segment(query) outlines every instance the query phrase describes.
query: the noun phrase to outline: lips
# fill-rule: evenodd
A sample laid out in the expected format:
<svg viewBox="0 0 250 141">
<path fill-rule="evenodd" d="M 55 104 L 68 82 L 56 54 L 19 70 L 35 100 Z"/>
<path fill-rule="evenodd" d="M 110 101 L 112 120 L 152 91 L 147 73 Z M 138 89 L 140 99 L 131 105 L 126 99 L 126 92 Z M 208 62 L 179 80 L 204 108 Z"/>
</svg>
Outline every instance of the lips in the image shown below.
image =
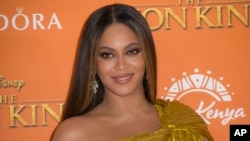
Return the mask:
<svg viewBox="0 0 250 141">
<path fill-rule="evenodd" d="M 133 74 L 124 74 L 120 75 L 112 76 L 113 79 L 116 83 L 121 84 L 125 84 L 131 81 L 131 80 L 133 76 Z"/>
</svg>

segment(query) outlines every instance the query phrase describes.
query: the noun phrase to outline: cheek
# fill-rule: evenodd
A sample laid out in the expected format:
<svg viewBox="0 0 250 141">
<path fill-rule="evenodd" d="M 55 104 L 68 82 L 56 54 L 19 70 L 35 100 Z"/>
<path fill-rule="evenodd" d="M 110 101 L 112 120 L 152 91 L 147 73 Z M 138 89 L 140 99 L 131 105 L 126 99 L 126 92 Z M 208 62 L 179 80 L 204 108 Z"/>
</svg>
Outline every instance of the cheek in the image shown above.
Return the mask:
<svg viewBox="0 0 250 141">
<path fill-rule="evenodd" d="M 100 76 L 107 74 L 112 69 L 113 65 L 114 64 L 110 61 L 104 61 L 100 59 L 97 59 L 97 64 L 96 62 L 97 67 L 96 65 L 97 71 L 97 72 L 99 75 Z M 101 74 L 103 75 L 100 75 Z"/>
<path fill-rule="evenodd" d="M 131 65 L 132 63 L 134 67 L 138 70 L 143 70 L 144 72 L 145 68 L 145 62 L 143 56 L 139 57 L 137 57 L 137 58 L 131 61 Z"/>
</svg>

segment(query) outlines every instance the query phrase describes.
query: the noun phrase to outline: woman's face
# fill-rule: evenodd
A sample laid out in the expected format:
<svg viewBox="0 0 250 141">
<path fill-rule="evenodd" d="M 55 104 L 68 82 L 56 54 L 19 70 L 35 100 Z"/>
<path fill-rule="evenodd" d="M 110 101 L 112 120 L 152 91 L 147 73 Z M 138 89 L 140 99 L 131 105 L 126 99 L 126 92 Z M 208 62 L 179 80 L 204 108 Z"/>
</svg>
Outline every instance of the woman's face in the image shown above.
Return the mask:
<svg viewBox="0 0 250 141">
<path fill-rule="evenodd" d="M 143 47 L 140 43 L 136 35 L 130 28 L 123 24 L 114 23 L 108 27 L 104 32 L 101 37 L 97 49 L 97 63 L 96 69 L 97 67 L 97 73 L 100 79 L 104 86 L 105 94 L 113 94 L 123 96 L 139 93 L 144 93 L 143 86 L 143 78 L 145 71 L 145 64 L 143 52 Z"/>
</svg>

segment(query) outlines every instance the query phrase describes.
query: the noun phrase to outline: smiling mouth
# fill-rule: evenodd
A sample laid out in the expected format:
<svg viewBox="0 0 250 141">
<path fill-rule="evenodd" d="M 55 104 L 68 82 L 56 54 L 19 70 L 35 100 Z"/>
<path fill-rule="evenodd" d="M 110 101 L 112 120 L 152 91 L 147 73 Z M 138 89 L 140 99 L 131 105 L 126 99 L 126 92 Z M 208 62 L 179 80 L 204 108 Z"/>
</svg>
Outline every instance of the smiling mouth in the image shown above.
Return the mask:
<svg viewBox="0 0 250 141">
<path fill-rule="evenodd" d="M 123 75 L 112 76 L 113 80 L 117 83 L 120 84 L 125 84 L 131 81 L 131 80 L 133 76 L 133 74 L 121 74 Z"/>
</svg>

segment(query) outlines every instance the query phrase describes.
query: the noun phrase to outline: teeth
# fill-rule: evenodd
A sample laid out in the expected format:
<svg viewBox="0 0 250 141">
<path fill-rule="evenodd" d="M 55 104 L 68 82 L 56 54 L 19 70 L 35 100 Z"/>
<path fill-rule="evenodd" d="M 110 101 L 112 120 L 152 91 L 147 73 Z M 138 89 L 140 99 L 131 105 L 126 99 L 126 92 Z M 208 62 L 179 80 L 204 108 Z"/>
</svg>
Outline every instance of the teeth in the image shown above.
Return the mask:
<svg viewBox="0 0 250 141">
<path fill-rule="evenodd" d="M 127 83 L 131 80 L 132 76 L 132 74 L 123 74 L 125 75 L 114 76 L 113 79 L 114 79 L 116 83 L 123 84 Z"/>
<path fill-rule="evenodd" d="M 128 79 L 130 77 L 128 76 L 126 77 L 119 78 L 119 80 L 123 80 L 121 81 Z"/>
</svg>

